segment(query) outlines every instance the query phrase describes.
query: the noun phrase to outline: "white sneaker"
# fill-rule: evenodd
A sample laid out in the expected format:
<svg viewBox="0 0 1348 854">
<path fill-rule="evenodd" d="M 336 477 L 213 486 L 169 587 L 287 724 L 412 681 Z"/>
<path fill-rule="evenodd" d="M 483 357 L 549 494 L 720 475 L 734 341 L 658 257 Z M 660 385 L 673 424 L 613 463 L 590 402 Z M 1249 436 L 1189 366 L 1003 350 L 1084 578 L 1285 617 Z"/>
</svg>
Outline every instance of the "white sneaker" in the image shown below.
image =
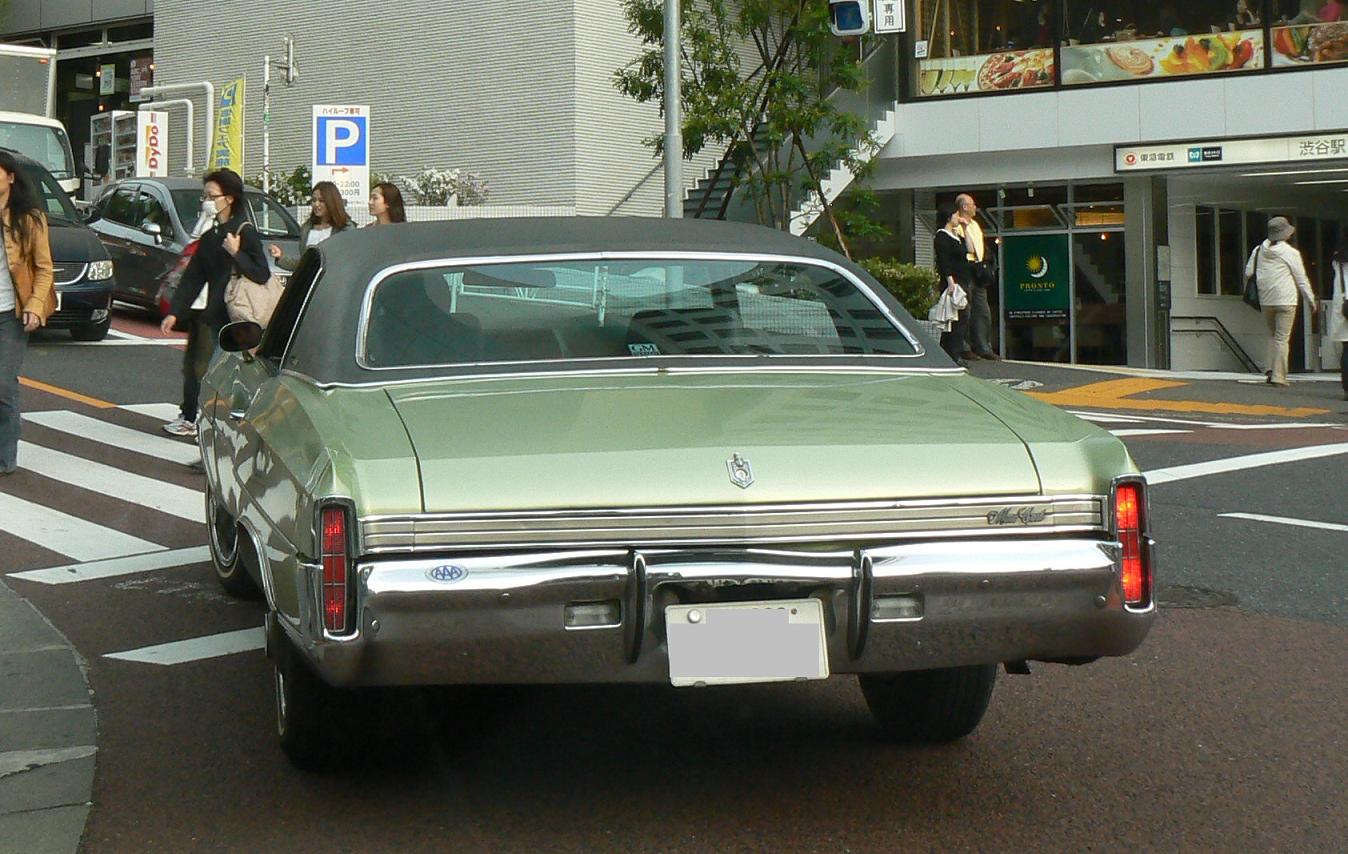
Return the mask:
<svg viewBox="0 0 1348 854">
<path fill-rule="evenodd" d="M 195 437 L 197 434 L 197 428 L 194 421 L 188 421 L 180 417 L 161 426 L 163 430 L 171 435 L 183 437 Z"/>
</svg>

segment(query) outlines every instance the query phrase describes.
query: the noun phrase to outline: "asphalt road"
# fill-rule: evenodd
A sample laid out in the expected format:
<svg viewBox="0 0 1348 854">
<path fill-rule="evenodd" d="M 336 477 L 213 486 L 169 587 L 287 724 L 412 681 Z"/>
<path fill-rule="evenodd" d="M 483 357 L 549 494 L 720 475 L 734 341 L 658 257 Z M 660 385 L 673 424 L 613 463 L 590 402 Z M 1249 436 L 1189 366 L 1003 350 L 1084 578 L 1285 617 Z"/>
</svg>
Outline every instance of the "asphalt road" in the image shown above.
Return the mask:
<svg viewBox="0 0 1348 854">
<path fill-rule="evenodd" d="M 935 747 L 893 746 L 879 739 L 853 681 L 726 689 L 590 688 L 388 692 L 383 733 L 355 769 L 315 776 L 291 769 L 273 740 L 270 667 L 256 649 L 169 665 L 106 657 L 174 641 L 252 630 L 262 622 L 260 606 L 223 596 L 202 560 L 158 571 L 57 584 L 19 578 L 16 573 L 72 564 L 71 558 L 14 536 L 0 519 L 0 574 L 63 632 L 87 661 L 99 726 L 93 804 L 82 846 L 88 852 L 247 851 L 317 847 L 334 851 L 655 851 L 1136 850 L 1341 850 L 1348 835 L 1348 532 L 1348 453 L 1173 480 L 1152 489 L 1164 608 L 1156 628 L 1137 654 L 1082 667 L 1036 665 L 1032 676 L 1002 676 L 982 728 L 959 744 Z M 119 447 L 42 416 L 25 426 L 24 441 L 76 458 L 76 468 L 22 473 L 6 480 L 0 491 L 174 550 L 200 547 L 205 529 L 193 516 L 202 479 L 174 460 Z M 1323 408 L 1324 414 L 1294 418 L 1184 415 L 1138 407 L 1092 413 L 1124 438 L 1144 471 L 1348 442 L 1348 418 L 1334 402 L 1337 384 L 1306 384 L 1277 399 L 1262 387 L 1197 383 L 1158 392 L 1160 399 L 1286 403 Z M 124 338 L 106 345 L 74 346 L 56 334 L 34 342 L 24 376 L 116 406 L 108 408 L 32 386 L 22 392 L 27 412 L 68 412 L 160 439 L 158 410 L 122 406 L 176 401 L 181 350 Z M 1045 392 L 1117 377 L 1023 365 L 975 364 L 980 376 L 1035 382 Z M 90 461 L 165 484 L 158 510 L 118 493 L 116 480 L 97 493 Z M 157 337 L 147 323 L 119 318 L 123 334 Z M 1297 520 L 1324 528 L 1224 515 L 1230 513 Z"/>
</svg>

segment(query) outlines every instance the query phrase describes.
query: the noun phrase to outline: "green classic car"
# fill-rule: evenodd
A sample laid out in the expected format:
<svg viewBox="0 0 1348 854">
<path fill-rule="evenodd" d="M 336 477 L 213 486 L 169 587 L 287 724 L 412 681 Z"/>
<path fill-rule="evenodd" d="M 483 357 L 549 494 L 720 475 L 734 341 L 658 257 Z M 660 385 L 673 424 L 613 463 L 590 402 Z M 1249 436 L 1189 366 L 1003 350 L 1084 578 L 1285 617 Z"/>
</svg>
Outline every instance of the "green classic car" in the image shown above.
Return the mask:
<svg viewBox="0 0 1348 854">
<path fill-rule="evenodd" d="M 339 756 L 376 723 L 370 688 L 409 685 L 640 682 L 692 686 L 856 676 L 878 723 L 894 738 L 948 741 L 973 731 L 986 710 L 998 667 L 1026 673 L 1028 660 L 1080 663 L 1134 651 L 1155 619 L 1145 483 L 1120 441 L 1088 423 L 960 370 L 864 270 L 816 244 L 752 225 L 648 219 L 570 218 L 484 220 L 382 227 L 335 237 L 305 255 L 264 335 L 254 324 L 231 324 L 203 387 L 200 438 L 209 482 L 206 509 L 215 572 L 229 593 L 265 597 L 281 745 L 297 765 L 319 766 Z"/>
</svg>

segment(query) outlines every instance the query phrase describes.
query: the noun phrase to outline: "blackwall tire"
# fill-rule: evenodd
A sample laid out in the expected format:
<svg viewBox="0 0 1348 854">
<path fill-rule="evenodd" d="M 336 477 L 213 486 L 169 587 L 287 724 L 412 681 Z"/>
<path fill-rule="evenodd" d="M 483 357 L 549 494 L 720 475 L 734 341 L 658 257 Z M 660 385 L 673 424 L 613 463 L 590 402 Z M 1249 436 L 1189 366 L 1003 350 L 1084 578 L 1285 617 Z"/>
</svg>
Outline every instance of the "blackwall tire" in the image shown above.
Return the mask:
<svg viewBox="0 0 1348 854">
<path fill-rule="evenodd" d="M 373 739 L 378 726 L 378 699 L 372 692 L 335 688 L 324 682 L 308 665 L 289 640 L 281 640 L 276 646 L 273 658 L 273 672 L 276 730 L 283 751 L 294 766 L 304 770 L 321 771 L 353 765 Z"/>
<path fill-rule="evenodd" d="M 948 742 L 967 736 L 977 728 L 988 707 L 997 676 L 997 664 L 991 664 L 891 674 L 865 674 L 859 676 L 860 687 L 874 717 L 888 738 L 904 742 Z"/>
<path fill-rule="evenodd" d="M 259 595 L 258 587 L 249 575 L 241 557 L 242 547 L 246 544 L 236 520 L 225 511 L 208 487 L 206 494 L 206 519 L 208 527 L 208 543 L 212 565 L 219 584 L 232 597 L 244 599 L 257 599 Z"/>
<path fill-rule="evenodd" d="M 109 312 L 109 316 L 102 321 L 73 327 L 69 331 L 73 340 L 83 342 L 95 342 L 105 340 L 110 328 L 111 316 Z"/>
</svg>

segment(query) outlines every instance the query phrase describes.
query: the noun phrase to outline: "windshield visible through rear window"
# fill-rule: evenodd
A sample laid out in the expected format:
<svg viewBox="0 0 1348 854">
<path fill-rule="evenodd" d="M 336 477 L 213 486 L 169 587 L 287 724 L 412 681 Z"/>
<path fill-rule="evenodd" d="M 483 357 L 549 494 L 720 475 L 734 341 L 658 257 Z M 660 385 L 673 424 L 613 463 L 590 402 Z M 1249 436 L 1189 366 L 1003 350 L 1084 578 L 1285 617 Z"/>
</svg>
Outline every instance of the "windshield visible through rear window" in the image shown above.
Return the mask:
<svg viewBox="0 0 1348 854">
<path fill-rule="evenodd" d="M 75 178 L 69 142 L 64 131 L 56 127 L 0 121 L 0 146 L 12 149 L 37 161 L 58 180 Z"/>
<path fill-rule="evenodd" d="M 803 262 L 739 260 L 606 260 L 449 266 L 394 273 L 376 286 L 369 308 L 362 365 L 374 369 L 484 362 L 619 358 L 761 356 L 917 355 L 917 348 L 852 281 L 832 269 Z"/>
</svg>

